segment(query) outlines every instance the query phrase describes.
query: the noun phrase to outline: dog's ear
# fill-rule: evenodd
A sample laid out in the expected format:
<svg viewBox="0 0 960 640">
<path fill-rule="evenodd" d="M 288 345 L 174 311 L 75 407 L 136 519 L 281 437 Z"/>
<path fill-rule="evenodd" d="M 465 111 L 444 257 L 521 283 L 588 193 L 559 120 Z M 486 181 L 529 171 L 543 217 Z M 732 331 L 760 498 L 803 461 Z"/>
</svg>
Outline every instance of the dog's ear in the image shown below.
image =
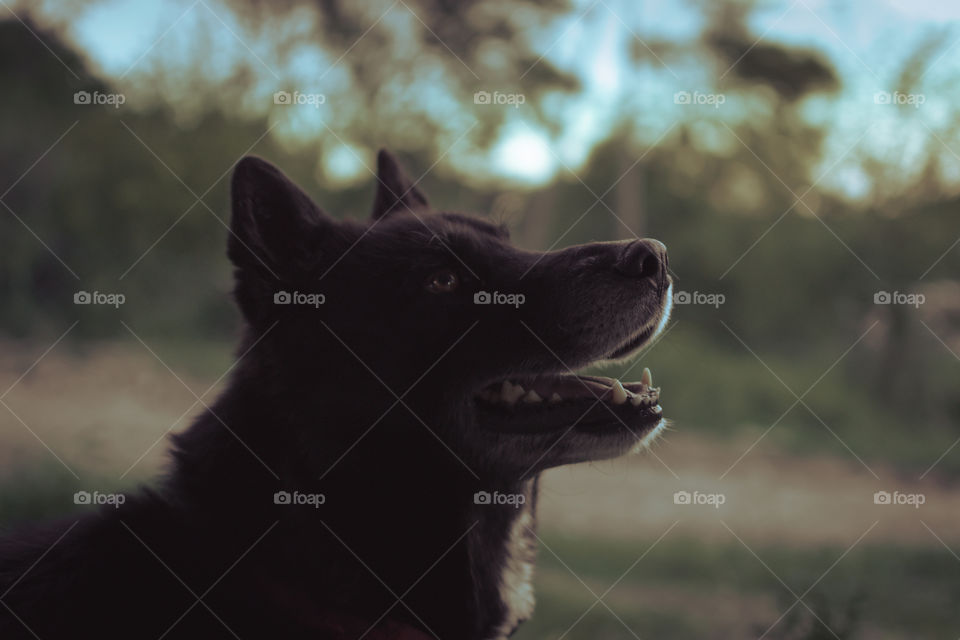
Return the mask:
<svg viewBox="0 0 960 640">
<path fill-rule="evenodd" d="M 378 152 L 377 163 L 377 174 L 378 182 L 374 205 L 371 217 L 376 220 L 395 211 L 411 210 L 415 213 L 429 209 L 429 203 L 424 193 L 414 185 L 394 157 L 383 148 Z"/>
<path fill-rule="evenodd" d="M 241 270 L 266 273 L 278 280 L 306 272 L 319 260 L 319 248 L 314 244 L 325 227 L 335 224 L 308 196 L 273 165 L 257 157 L 247 156 L 240 160 L 234 168 L 231 184 L 232 219 L 228 244 L 228 257 Z"/>
</svg>

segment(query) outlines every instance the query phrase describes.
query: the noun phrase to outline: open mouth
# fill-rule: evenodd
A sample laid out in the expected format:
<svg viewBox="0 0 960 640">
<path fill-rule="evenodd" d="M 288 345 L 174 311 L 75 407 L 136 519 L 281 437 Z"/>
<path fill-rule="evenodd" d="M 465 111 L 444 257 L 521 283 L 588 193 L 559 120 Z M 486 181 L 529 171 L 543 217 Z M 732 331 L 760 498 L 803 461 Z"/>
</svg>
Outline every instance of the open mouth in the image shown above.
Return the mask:
<svg viewBox="0 0 960 640">
<path fill-rule="evenodd" d="M 664 424 L 659 387 L 653 387 L 651 371 L 646 367 L 637 382 L 625 382 L 609 377 L 574 374 L 549 374 L 507 377 L 494 381 L 477 392 L 474 399 L 479 412 L 492 419 L 480 420 L 502 433 L 565 433 L 572 429 L 594 436 L 630 435 L 644 442 Z M 622 360 L 638 351 L 661 332 L 669 316 L 671 287 L 668 287 L 665 298 L 666 302 L 655 320 L 645 325 L 609 352 L 600 356 L 595 362 Z"/>
<path fill-rule="evenodd" d="M 630 405 L 634 407 L 660 409 L 659 404 L 660 389 L 652 387 L 652 374 L 645 368 L 640 381 L 624 383 L 616 379 L 601 376 L 569 375 L 555 375 L 521 379 L 516 381 L 506 380 L 488 386 L 477 395 L 478 399 L 491 404 L 498 405 L 535 408 L 539 405 L 591 400 L 608 403 L 614 406 Z"/>
<path fill-rule="evenodd" d="M 663 417 L 660 403 L 660 388 L 652 386 L 652 373 L 645 367 L 638 382 L 624 382 L 610 377 L 573 374 L 553 374 L 502 379 L 489 384 L 474 396 L 479 409 L 496 413 L 500 418 L 493 423 L 500 425 L 499 431 L 523 433 L 540 433 L 573 428 L 598 435 L 627 429 L 635 436 L 645 435 L 661 423 Z M 608 360 L 620 358 L 638 349 L 657 331 L 655 325 L 641 331 L 601 360 Z"/>
</svg>

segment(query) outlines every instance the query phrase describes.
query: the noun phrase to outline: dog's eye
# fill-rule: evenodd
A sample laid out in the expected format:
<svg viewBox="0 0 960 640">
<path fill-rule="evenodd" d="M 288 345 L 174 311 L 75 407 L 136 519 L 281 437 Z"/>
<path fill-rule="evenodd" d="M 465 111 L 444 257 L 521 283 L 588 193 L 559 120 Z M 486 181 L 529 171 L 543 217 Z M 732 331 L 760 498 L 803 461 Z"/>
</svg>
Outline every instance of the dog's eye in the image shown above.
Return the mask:
<svg viewBox="0 0 960 640">
<path fill-rule="evenodd" d="M 449 293 L 454 291 L 458 288 L 460 281 L 459 277 L 456 272 L 450 269 L 443 269 L 434 273 L 427 279 L 426 286 L 427 290 L 432 293 Z"/>
</svg>

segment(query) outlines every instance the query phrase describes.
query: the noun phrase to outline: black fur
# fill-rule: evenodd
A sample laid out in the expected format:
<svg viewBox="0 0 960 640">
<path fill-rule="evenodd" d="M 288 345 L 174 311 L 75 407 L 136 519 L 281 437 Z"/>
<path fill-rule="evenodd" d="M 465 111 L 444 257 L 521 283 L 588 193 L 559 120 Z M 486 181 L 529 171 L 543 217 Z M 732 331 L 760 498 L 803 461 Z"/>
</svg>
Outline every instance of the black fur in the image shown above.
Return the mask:
<svg viewBox="0 0 960 640">
<path fill-rule="evenodd" d="M 430 212 L 426 198 L 383 151 L 372 222 L 334 221 L 270 164 L 247 157 L 236 166 L 232 187 L 233 224 L 227 251 L 236 268 L 236 298 L 247 324 L 229 386 L 215 404 L 174 440 L 173 463 L 166 479 L 120 506 L 86 512 L 78 518 L 22 530 L 0 542 L 0 638 L 302 638 L 348 638 L 381 619 L 450 640 L 502 637 L 516 622 L 503 582 L 506 563 L 532 559 L 533 527 L 515 527 L 518 518 L 533 517 L 538 472 L 550 466 L 623 454 L 651 429 L 651 416 L 626 408 L 574 402 L 531 408 L 480 408 L 474 396 L 489 384 L 509 377 L 558 374 L 641 345 L 663 324 L 669 289 L 663 245 L 648 241 L 589 244 L 543 254 L 513 248 L 504 229 L 461 214 Z M 524 294 L 522 306 L 473 304 L 480 290 Z M 276 491 L 324 495 L 319 507 L 274 503 Z M 273 303 L 277 291 L 324 294 L 319 306 Z M 475 503 L 479 491 L 525 496 L 523 507 Z M 452 274 L 458 284 L 452 292 L 435 291 L 430 283 Z"/>
</svg>

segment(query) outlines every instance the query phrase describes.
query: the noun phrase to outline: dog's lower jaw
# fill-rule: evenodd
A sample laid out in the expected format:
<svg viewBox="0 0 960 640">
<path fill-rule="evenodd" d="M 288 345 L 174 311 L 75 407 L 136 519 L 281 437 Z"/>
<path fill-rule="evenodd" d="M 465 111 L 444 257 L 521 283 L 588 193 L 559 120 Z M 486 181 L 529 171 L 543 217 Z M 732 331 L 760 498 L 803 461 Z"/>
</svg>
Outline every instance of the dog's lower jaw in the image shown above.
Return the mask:
<svg viewBox="0 0 960 640">
<path fill-rule="evenodd" d="M 667 419 L 663 418 L 643 436 L 638 438 L 635 444 L 628 454 L 637 454 L 650 448 L 651 446 L 669 426 Z"/>
</svg>

